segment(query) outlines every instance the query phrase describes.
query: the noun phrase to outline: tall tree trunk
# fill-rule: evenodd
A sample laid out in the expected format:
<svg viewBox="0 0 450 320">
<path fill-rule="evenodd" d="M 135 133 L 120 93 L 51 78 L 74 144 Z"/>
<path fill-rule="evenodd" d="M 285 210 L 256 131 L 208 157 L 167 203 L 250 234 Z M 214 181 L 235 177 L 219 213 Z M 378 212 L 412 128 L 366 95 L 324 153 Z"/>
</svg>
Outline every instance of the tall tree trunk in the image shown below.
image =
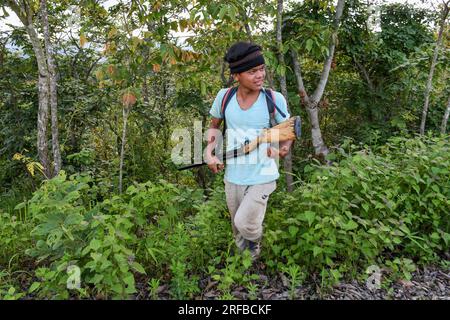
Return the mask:
<svg viewBox="0 0 450 320">
<path fill-rule="evenodd" d="M 278 63 L 282 68 L 283 72 L 279 75 L 279 79 L 281 92 L 288 102 L 288 97 L 286 79 L 285 73 L 286 67 L 284 59 L 283 47 L 282 34 L 282 22 L 283 4 L 283 0 L 278 0 L 277 5 L 277 14 L 276 35 L 276 39 L 278 55 Z M 286 181 L 287 192 L 292 192 L 293 190 L 292 162 L 292 154 L 291 149 L 285 157 L 283 162 L 284 166 Z M 289 113 L 289 107 L 288 110 Z"/>
<path fill-rule="evenodd" d="M 4 57 L 6 53 L 6 48 L 5 50 L 6 44 L 9 39 L 8 39 L 3 43 L 0 42 L 0 68 L 2 68 L 3 67 Z"/>
<path fill-rule="evenodd" d="M 301 75 L 301 71 L 300 66 L 298 59 L 297 53 L 295 51 L 291 51 L 292 60 L 293 60 L 294 71 L 297 81 L 298 90 L 302 103 L 306 106 L 306 110 L 308 114 L 311 125 L 311 133 L 312 139 L 315 155 L 319 156 L 320 155 L 324 156 L 328 153 L 328 149 L 323 140 L 321 131 L 320 126 L 319 117 L 318 113 L 319 109 L 309 98 L 306 92 Z"/>
<path fill-rule="evenodd" d="M 47 131 L 49 114 L 48 104 L 49 100 L 48 83 L 48 77 L 47 70 L 43 70 L 38 66 L 39 71 L 38 88 L 38 93 L 39 105 L 38 109 L 37 138 L 38 155 L 40 163 L 42 164 L 44 173 L 47 178 L 51 178 L 53 176 L 51 166 L 50 159 L 48 153 Z"/>
<path fill-rule="evenodd" d="M 283 4 L 283 0 L 277 0 L 277 13 L 276 36 L 277 51 L 278 59 L 278 63 L 281 67 L 284 72 L 279 75 L 280 86 L 281 92 L 287 100 L 287 87 L 286 82 L 285 69 L 286 65 L 285 64 L 283 51 L 282 32 L 282 20 Z"/>
<path fill-rule="evenodd" d="M 124 106 L 123 111 L 123 129 L 122 136 L 121 151 L 120 158 L 119 179 L 119 193 L 122 194 L 122 185 L 123 169 L 124 157 L 125 151 L 126 139 L 127 121 L 129 113 L 129 108 Z"/>
<path fill-rule="evenodd" d="M 442 39 L 443 31 L 445 26 L 445 22 L 449 13 L 449 6 L 450 0 L 443 4 L 445 5 L 442 11 L 440 25 L 438 34 L 438 38 L 436 44 L 428 78 L 425 93 L 425 100 L 423 108 L 420 129 L 420 134 L 423 135 L 425 131 L 426 119 L 429 105 L 429 101 L 430 93 L 432 89 L 432 83 L 435 67 L 437 62 L 438 54 L 440 48 L 442 43 Z"/>
<path fill-rule="evenodd" d="M 7 0 L 6 3 L 18 17 L 24 26 L 29 37 L 37 62 L 39 76 L 38 77 L 38 110 L 37 133 L 37 148 L 39 160 L 43 167 L 43 171 L 46 178 L 51 178 L 52 174 L 51 165 L 48 153 L 47 132 L 49 111 L 48 108 L 49 99 L 48 76 L 48 72 L 45 54 L 40 42 L 37 32 L 33 25 L 33 13 L 29 3 L 25 0 L 19 4 L 16 0 Z"/>
<path fill-rule="evenodd" d="M 446 132 L 446 128 L 449 117 L 450 111 L 450 96 L 447 102 L 447 105 L 446 110 L 443 117 L 441 126 L 440 131 L 443 134 L 447 133 Z"/>
<path fill-rule="evenodd" d="M 323 157 L 325 157 L 328 153 L 329 152 L 327 147 L 323 140 L 321 131 L 320 127 L 319 114 L 318 115 L 319 108 L 315 107 L 315 108 L 308 107 L 307 109 L 307 113 L 308 113 L 311 125 L 311 132 L 314 150 L 316 155 Z"/>
<path fill-rule="evenodd" d="M 323 140 L 320 125 L 318 112 L 319 110 L 318 105 L 323 95 L 327 83 L 335 49 L 339 26 L 345 4 L 345 0 L 339 0 L 336 9 L 333 25 L 333 30 L 330 41 L 329 48 L 329 54 L 325 60 L 319 82 L 314 92 L 311 96 L 308 95 L 303 82 L 298 56 L 296 50 L 291 50 L 291 55 L 293 62 L 295 76 L 296 76 L 298 92 L 302 102 L 308 113 L 311 125 L 311 132 L 312 140 L 316 156 L 325 157 L 329 151 Z"/>
<path fill-rule="evenodd" d="M 313 94 L 311 98 L 313 103 L 318 104 L 322 97 L 328 80 L 330 70 L 334 55 L 338 33 L 339 26 L 345 4 L 345 0 L 339 0 L 337 5 L 336 10 L 335 16 L 333 24 L 333 30 L 330 41 L 329 48 L 329 54 L 325 61 L 319 82 L 316 89 Z"/>
<path fill-rule="evenodd" d="M 142 90 L 143 100 L 145 107 L 148 107 L 150 102 L 149 99 L 148 85 L 147 80 L 147 75 L 144 75 L 143 79 Z"/>
<path fill-rule="evenodd" d="M 61 169 L 62 163 L 59 140 L 58 118 L 57 105 L 57 88 L 56 69 L 53 56 L 53 50 L 50 38 L 50 33 L 49 29 L 47 5 L 47 0 L 41 0 L 41 15 L 44 34 L 45 51 L 47 56 L 48 78 L 49 91 L 50 101 L 51 119 L 52 141 L 52 147 L 54 163 L 54 170 L 53 175 L 57 175 Z"/>
</svg>

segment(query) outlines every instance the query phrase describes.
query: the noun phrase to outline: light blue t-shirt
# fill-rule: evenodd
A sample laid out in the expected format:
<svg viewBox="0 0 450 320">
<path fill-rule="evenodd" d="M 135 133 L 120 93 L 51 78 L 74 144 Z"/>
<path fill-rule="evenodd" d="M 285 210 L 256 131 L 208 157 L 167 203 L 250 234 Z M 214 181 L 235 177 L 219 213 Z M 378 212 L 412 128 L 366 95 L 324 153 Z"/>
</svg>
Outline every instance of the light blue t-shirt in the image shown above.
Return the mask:
<svg viewBox="0 0 450 320">
<path fill-rule="evenodd" d="M 264 128 L 269 128 L 270 120 L 265 94 L 262 91 L 255 102 L 248 110 L 242 110 L 237 101 L 237 92 L 231 99 L 226 109 L 225 113 L 227 132 L 227 141 L 226 152 L 241 147 L 246 141 L 251 141 L 257 137 Z M 255 150 L 246 155 L 231 159 L 226 160 L 225 179 L 232 183 L 240 185 L 251 185 L 267 183 L 275 180 L 279 178 L 278 166 L 275 160 L 267 156 L 268 143 L 263 143 Z M 281 93 L 274 91 L 275 97 L 274 101 L 278 108 L 285 114 L 285 118 L 275 109 L 275 120 L 278 123 L 288 120 L 290 116 L 287 110 L 287 104 L 285 98 Z M 213 104 L 210 110 L 210 114 L 215 118 L 222 118 L 221 113 L 221 103 L 227 89 L 221 89 L 217 95 Z"/>
</svg>

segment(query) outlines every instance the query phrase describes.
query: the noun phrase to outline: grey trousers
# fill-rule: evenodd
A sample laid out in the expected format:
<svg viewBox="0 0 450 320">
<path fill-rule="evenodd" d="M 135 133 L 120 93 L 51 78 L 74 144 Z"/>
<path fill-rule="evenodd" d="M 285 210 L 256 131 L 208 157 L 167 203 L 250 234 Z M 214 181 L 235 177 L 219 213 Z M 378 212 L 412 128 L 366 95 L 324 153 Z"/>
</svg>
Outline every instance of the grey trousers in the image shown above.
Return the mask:
<svg viewBox="0 0 450 320">
<path fill-rule="evenodd" d="M 268 200 L 270 195 L 276 188 L 276 180 L 268 183 L 255 185 L 237 185 L 224 180 L 227 205 L 231 215 L 231 219 L 232 227 L 237 246 L 241 247 L 242 238 L 252 241 L 255 241 L 261 238 L 263 230 L 263 222 Z"/>
</svg>

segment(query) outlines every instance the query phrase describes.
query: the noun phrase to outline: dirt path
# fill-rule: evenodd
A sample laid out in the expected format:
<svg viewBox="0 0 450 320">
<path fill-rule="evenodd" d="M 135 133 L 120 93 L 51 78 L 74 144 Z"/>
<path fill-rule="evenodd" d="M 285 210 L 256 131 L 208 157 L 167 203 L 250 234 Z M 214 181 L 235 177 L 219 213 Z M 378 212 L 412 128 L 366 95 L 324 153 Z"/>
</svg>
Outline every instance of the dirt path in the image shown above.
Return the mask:
<svg viewBox="0 0 450 320">
<path fill-rule="evenodd" d="M 392 283 L 386 288 L 370 290 L 365 283 L 354 281 L 345 283 L 341 283 L 328 290 L 324 291 L 320 290 L 320 284 L 313 281 L 307 282 L 291 291 L 287 279 L 282 276 L 272 277 L 270 280 L 266 275 L 259 273 L 260 279 L 256 281 L 258 288 L 254 293 L 249 293 L 248 289 L 241 286 L 235 286 L 231 291 L 232 296 L 236 299 L 241 300 L 286 300 L 290 299 L 307 300 L 323 299 L 328 300 L 415 300 L 450 300 L 450 270 L 445 270 L 435 267 L 430 267 L 418 270 L 412 274 L 411 281 L 401 280 Z M 217 282 L 208 278 L 201 281 L 202 294 L 196 297 L 196 299 L 214 300 L 221 298 L 221 293 L 217 288 Z M 160 287 L 159 294 L 159 299 L 170 299 L 167 285 Z M 141 295 L 140 299 L 145 298 Z"/>
</svg>

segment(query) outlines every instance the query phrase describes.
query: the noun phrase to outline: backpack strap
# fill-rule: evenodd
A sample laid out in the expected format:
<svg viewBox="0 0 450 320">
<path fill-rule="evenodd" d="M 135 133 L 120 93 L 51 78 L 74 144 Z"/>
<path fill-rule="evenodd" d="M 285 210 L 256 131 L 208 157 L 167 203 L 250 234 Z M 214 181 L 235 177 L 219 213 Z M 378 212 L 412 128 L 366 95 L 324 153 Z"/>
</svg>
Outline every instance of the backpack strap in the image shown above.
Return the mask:
<svg viewBox="0 0 450 320">
<path fill-rule="evenodd" d="M 276 109 L 275 110 L 274 103 L 275 98 L 273 90 L 269 89 L 265 89 L 265 94 L 268 110 L 270 114 L 274 113 Z M 269 98 L 270 96 L 270 100 Z"/>
<path fill-rule="evenodd" d="M 266 100 L 268 109 L 270 116 L 270 127 L 275 126 L 277 123 L 275 119 L 275 113 L 277 110 L 284 119 L 286 115 L 286 114 L 278 108 L 275 102 L 275 94 L 273 90 L 269 89 L 262 89 L 266 97 Z"/>
<path fill-rule="evenodd" d="M 275 94 L 273 90 L 269 89 L 261 89 L 265 95 L 266 99 L 268 110 L 270 117 L 269 127 L 276 126 L 275 113 L 277 110 L 284 119 L 286 117 L 285 113 L 280 110 L 277 106 L 275 102 Z M 222 100 L 221 107 L 221 115 L 224 123 L 223 130 L 223 135 L 225 135 L 226 126 L 225 113 L 227 107 L 232 97 L 236 94 L 238 87 L 236 86 L 234 87 L 228 88 Z"/>
<path fill-rule="evenodd" d="M 266 103 L 267 105 L 270 118 L 269 123 L 269 128 L 270 128 L 276 125 L 275 112 L 276 111 L 275 106 L 275 102 L 274 104 L 275 98 L 273 90 L 269 89 L 262 89 L 265 95 L 266 99 Z"/>
<path fill-rule="evenodd" d="M 223 140 L 225 140 L 226 126 L 225 112 L 228 105 L 231 100 L 231 99 L 237 91 L 238 87 L 236 86 L 237 87 L 232 87 L 228 88 L 223 98 L 222 97 L 221 110 L 221 114 L 223 121 L 223 125 L 222 136 Z"/>
<path fill-rule="evenodd" d="M 231 99 L 236 92 L 237 91 L 237 87 L 231 87 L 229 88 L 228 88 L 222 100 L 221 107 L 221 113 L 222 119 L 226 120 L 225 119 L 225 111 Z"/>
</svg>

